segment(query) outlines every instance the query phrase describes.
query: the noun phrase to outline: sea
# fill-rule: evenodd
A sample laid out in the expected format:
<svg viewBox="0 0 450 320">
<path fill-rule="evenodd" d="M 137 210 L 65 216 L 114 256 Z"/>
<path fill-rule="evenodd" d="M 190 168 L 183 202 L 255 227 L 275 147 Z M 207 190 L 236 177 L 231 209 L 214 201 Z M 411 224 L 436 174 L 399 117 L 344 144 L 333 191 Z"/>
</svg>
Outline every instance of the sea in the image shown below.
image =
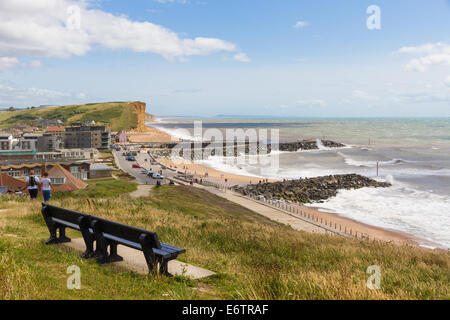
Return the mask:
<svg viewBox="0 0 450 320">
<path fill-rule="evenodd" d="M 162 117 L 149 125 L 182 139 L 189 140 L 199 139 L 194 134 L 194 123 L 200 121 L 204 132 L 209 129 L 218 130 L 225 136 L 226 130 L 243 129 L 267 130 L 269 142 L 272 130 L 277 130 L 280 143 L 308 139 L 315 139 L 321 148 L 312 151 L 278 152 L 258 157 L 278 157 L 278 168 L 269 170 L 265 161 L 238 161 L 234 164 L 219 157 L 211 157 L 201 160 L 202 164 L 226 172 L 264 178 L 293 179 L 338 174 L 356 173 L 382 181 L 389 181 L 393 187 L 385 188 L 366 188 L 355 190 L 340 190 L 336 197 L 319 204 L 324 210 L 368 224 L 409 234 L 424 240 L 423 246 L 450 249 L 450 118 L 380 118 L 318 119 L 236 118 L 232 117 L 204 118 L 180 118 Z M 320 142 L 325 139 L 343 143 L 345 147 L 336 149 L 326 148 Z"/>
</svg>

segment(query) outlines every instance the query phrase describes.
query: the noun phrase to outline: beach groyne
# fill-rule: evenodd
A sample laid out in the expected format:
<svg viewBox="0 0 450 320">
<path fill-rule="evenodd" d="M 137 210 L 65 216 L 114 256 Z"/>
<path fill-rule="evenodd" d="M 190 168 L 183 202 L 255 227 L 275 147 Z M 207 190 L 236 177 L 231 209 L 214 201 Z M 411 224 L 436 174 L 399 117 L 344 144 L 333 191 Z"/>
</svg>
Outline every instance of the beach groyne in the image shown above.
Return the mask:
<svg viewBox="0 0 450 320">
<path fill-rule="evenodd" d="M 332 175 L 320 177 L 281 181 L 282 182 L 250 184 L 245 186 L 235 186 L 231 188 L 237 192 L 247 196 L 262 196 L 268 199 L 303 203 L 320 202 L 335 196 L 340 189 L 357 189 L 367 187 L 391 187 L 390 183 L 376 181 L 367 177 L 356 174 L 345 174 L 341 175 Z"/>
<path fill-rule="evenodd" d="M 244 154 L 270 154 L 275 148 L 279 151 L 286 152 L 294 152 L 312 150 L 318 150 L 322 148 L 342 148 L 346 146 L 341 143 L 329 140 L 304 140 L 292 142 L 282 142 L 275 145 L 256 142 L 257 143 L 241 142 L 207 142 L 195 143 L 190 141 L 186 141 L 179 143 L 172 143 L 160 144 L 158 149 L 151 150 L 152 155 L 156 158 L 159 157 L 169 157 L 174 155 L 180 157 L 186 157 L 186 150 L 191 150 L 191 159 L 195 159 L 199 158 L 199 155 L 204 158 L 205 156 L 213 156 L 217 155 L 217 152 L 222 152 L 222 156 L 236 156 Z"/>
</svg>

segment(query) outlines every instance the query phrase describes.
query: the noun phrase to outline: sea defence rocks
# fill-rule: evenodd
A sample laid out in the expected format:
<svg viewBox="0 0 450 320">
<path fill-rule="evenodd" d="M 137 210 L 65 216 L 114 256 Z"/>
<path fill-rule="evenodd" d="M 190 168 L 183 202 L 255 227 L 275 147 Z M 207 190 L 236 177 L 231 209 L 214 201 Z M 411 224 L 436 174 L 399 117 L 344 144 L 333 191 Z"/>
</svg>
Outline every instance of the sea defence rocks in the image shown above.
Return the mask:
<svg viewBox="0 0 450 320">
<path fill-rule="evenodd" d="M 185 151 L 191 149 L 191 156 L 189 160 L 197 159 L 198 160 L 206 158 L 210 156 L 215 156 L 217 152 L 222 152 L 224 156 L 237 156 L 241 154 L 268 154 L 272 152 L 272 144 L 263 145 L 259 143 L 251 144 L 247 142 L 234 142 L 234 149 L 232 141 L 230 146 L 225 142 L 216 143 L 210 142 L 195 143 L 188 141 L 184 141 L 180 143 L 169 143 L 160 146 L 160 150 L 152 152 L 155 157 L 165 156 L 166 157 L 172 155 L 172 149 L 177 148 L 177 152 L 174 152 L 177 157 L 189 157 L 189 154 Z M 278 150 L 285 152 L 295 152 L 305 150 L 317 150 L 321 148 L 341 148 L 346 146 L 340 143 L 329 140 L 302 140 L 304 141 L 286 142 L 278 143 Z"/>
<path fill-rule="evenodd" d="M 316 150 L 321 148 L 319 147 L 332 148 L 340 148 L 345 147 L 345 145 L 340 143 L 329 140 L 304 140 L 302 141 L 294 142 L 280 143 L 279 146 L 279 150 L 282 151 L 295 152 L 301 150 Z"/>
<path fill-rule="evenodd" d="M 391 187 L 389 183 L 376 181 L 367 177 L 355 174 L 345 174 L 341 175 L 332 175 L 320 177 L 299 179 L 273 183 L 263 183 L 247 185 L 243 187 L 239 186 L 235 186 L 231 189 L 244 195 L 263 196 L 267 199 L 278 200 L 283 200 L 293 202 L 307 203 L 316 202 L 321 202 L 332 197 L 336 196 L 339 189 L 357 189 L 367 187 Z"/>
</svg>

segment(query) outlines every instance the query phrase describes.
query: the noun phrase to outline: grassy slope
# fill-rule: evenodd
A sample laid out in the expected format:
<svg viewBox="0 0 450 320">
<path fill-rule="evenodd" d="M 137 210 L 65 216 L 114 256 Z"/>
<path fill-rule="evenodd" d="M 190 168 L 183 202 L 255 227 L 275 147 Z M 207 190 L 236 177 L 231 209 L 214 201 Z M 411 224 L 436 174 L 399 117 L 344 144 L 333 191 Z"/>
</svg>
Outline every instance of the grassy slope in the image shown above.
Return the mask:
<svg viewBox="0 0 450 320">
<path fill-rule="evenodd" d="M 143 276 L 128 272 L 119 272 L 111 266 L 98 266 L 95 262 L 80 259 L 76 254 L 44 245 L 48 232 L 39 211 L 39 204 L 32 205 L 27 200 L 0 198 L 0 209 L 12 209 L 0 214 L 0 298 L 7 299 L 67 299 L 77 298 L 86 299 L 224 299 L 338 299 L 449 298 L 449 254 L 383 244 L 364 243 L 354 240 L 298 232 L 270 221 L 248 210 L 209 193 L 189 187 L 168 186 L 152 191 L 148 198 L 131 199 L 126 195 L 117 196 L 121 191 L 110 193 L 100 188 L 96 199 L 65 197 L 53 201 L 57 205 L 105 217 L 113 220 L 156 231 L 163 242 L 186 248 L 188 253 L 180 256 L 180 260 L 218 272 L 216 276 L 198 281 L 189 280 L 183 277 L 167 278 L 156 276 Z M 74 264 L 80 266 L 82 273 L 82 290 L 74 291 L 66 289 L 66 268 Z M 371 291 L 366 288 L 367 267 L 374 264 L 381 266 L 382 274 L 381 284 L 382 290 Z M 69 236 L 80 237 L 79 233 L 70 231 Z"/>
<path fill-rule="evenodd" d="M 33 120 L 41 117 L 45 119 L 60 119 L 67 125 L 82 123 L 87 120 L 93 120 L 100 124 L 105 124 L 110 126 L 113 131 L 136 128 L 137 124 L 137 116 L 133 108 L 125 102 L 111 102 L 109 103 L 97 103 L 82 105 L 76 105 L 56 107 L 51 107 L 39 109 L 30 109 L 14 111 L 8 111 L 0 112 L 0 128 L 6 128 L 13 127 L 19 123 L 31 124 Z"/>
</svg>

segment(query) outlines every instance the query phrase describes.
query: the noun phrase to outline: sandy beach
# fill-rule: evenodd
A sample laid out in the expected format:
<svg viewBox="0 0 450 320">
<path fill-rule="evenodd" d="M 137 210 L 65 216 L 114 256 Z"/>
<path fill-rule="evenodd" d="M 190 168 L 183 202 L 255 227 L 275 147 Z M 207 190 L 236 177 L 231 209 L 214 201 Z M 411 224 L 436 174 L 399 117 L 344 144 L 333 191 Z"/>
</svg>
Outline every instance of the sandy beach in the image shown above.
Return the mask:
<svg viewBox="0 0 450 320">
<path fill-rule="evenodd" d="M 238 185 L 243 185 L 257 183 L 264 179 L 260 177 L 233 174 L 224 172 L 199 164 L 186 161 L 167 159 L 169 158 L 158 158 L 158 161 L 168 167 L 173 168 L 186 173 L 192 175 L 196 178 L 201 179 L 206 179 L 213 182 L 217 183 L 221 183 L 225 184 L 227 179 L 227 186 Z M 269 179 L 268 182 L 275 182 L 278 180 L 273 180 Z"/>
<path fill-rule="evenodd" d="M 173 137 L 166 133 L 162 131 L 152 127 L 146 127 L 146 132 L 127 132 L 127 137 L 130 143 L 145 143 L 160 142 L 164 143 L 177 142 L 181 141 L 177 138 Z"/>
<path fill-rule="evenodd" d="M 352 230 L 353 234 L 356 232 L 359 234 L 365 234 L 372 238 L 382 241 L 394 243 L 400 245 L 418 246 L 435 247 L 439 249 L 439 246 L 435 244 L 398 231 L 392 230 L 365 224 L 343 216 L 338 213 L 327 212 L 320 208 L 320 204 L 310 206 L 298 205 L 299 209 L 311 215 L 320 222 L 335 225 L 343 230 Z M 265 179 L 261 177 L 233 174 L 220 171 L 204 165 L 183 160 L 174 160 L 166 158 L 158 158 L 158 161 L 166 166 L 191 175 L 198 179 L 203 179 L 220 184 L 226 185 L 227 187 L 235 185 L 255 184 Z M 280 180 L 273 180 L 269 179 L 268 182 L 275 182 Z M 163 132 L 164 136 L 168 134 Z"/>
</svg>

